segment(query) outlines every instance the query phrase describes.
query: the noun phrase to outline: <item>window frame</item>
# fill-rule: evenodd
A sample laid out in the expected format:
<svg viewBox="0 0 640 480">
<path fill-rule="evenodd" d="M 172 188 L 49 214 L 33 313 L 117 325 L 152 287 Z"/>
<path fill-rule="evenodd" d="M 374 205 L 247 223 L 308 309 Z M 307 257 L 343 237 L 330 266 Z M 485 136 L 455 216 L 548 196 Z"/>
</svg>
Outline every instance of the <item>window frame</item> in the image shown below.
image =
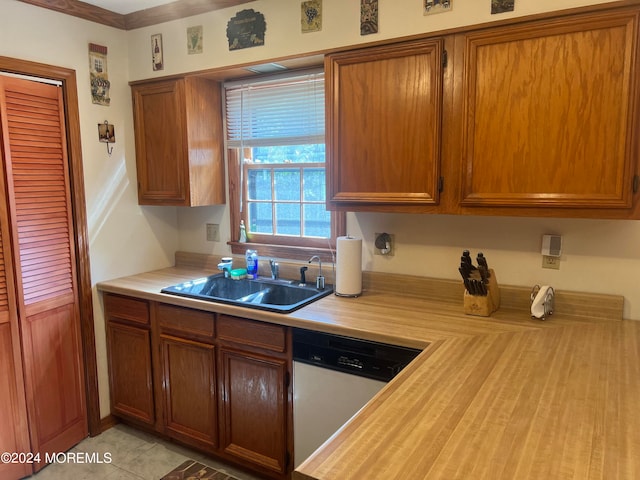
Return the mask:
<svg viewBox="0 0 640 480">
<path fill-rule="evenodd" d="M 332 237 L 328 239 L 315 239 L 295 237 L 267 235 L 248 232 L 247 237 L 247 242 L 239 242 L 240 232 L 239 226 L 241 219 L 248 226 L 247 209 L 240 213 L 240 199 L 243 195 L 243 201 L 246 202 L 246 189 L 241 185 L 242 179 L 241 173 L 243 168 L 238 148 L 227 148 L 227 157 L 229 184 L 229 200 L 231 235 L 231 239 L 228 243 L 233 254 L 244 254 L 249 248 L 258 250 L 259 255 L 298 260 L 307 260 L 314 255 L 318 255 L 323 261 L 330 262 L 335 261 L 334 255 L 337 237 L 345 235 L 346 229 L 346 213 L 341 211 L 331 211 L 331 223 Z M 325 175 L 328 170 L 325 162 Z"/>
<path fill-rule="evenodd" d="M 298 260 L 308 260 L 312 255 L 317 255 L 324 261 L 335 261 L 336 238 L 346 234 L 346 213 L 342 211 L 330 210 L 329 205 L 325 199 L 325 207 L 331 214 L 331 237 L 326 239 L 291 236 L 277 236 L 266 234 L 253 233 L 249 231 L 248 208 L 240 211 L 242 205 L 247 205 L 247 197 L 246 179 L 243 175 L 243 167 L 242 158 L 251 158 L 251 146 L 229 146 L 227 139 L 226 87 L 230 84 L 224 84 L 222 88 L 224 109 L 223 116 L 225 124 L 225 146 L 227 158 L 227 170 L 229 190 L 230 225 L 231 239 L 228 243 L 233 254 L 244 254 L 248 248 L 256 249 L 261 256 L 270 256 Z M 280 79 L 285 83 L 296 77 L 321 73 L 323 68 L 312 67 L 273 74 L 259 75 L 246 80 L 231 81 L 232 87 L 235 82 L 249 83 L 276 82 Z M 247 228 L 247 242 L 239 242 L 241 219 Z M 329 177 L 328 171 L 329 167 L 325 158 L 324 166 L 326 182 Z M 297 166 L 305 164 L 294 163 L 290 166 Z M 243 155 L 238 154 L 244 147 Z"/>
</svg>

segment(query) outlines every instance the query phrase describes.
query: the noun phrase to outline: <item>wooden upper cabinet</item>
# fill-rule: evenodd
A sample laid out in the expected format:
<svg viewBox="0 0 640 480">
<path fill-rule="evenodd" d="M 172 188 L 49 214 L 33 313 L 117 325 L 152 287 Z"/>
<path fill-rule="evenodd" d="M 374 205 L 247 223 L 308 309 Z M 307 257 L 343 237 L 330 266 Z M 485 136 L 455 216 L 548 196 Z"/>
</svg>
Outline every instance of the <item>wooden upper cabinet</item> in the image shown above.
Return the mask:
<svg viewBox="0 0 640 480">
<path fill-rule="evenodd" d="M 165 80 L 132 84 L 139 205 L 151 205 L 202 206 L 225 203 L 221 91 L 219 83 L 202 78 L 188 77 Z"/>
<path fill-rule="evenodd" d="M 550 207 L 574 209 L 627 209 L 632 207 L 634 178 L 636 171 L 637 64 L 638 11 L 626 9 L 489 29 L 463 35 L 465 48 L 461 205 L 473 207 Z"/>
<path fill-rule="evenodd" d="M 366 205 L 436 205 L 439 200 L 441 116 L 442 105 L 443 44 L 439 38 L 363 49 L 329 55 L 325 59 L 327 117 L 326 122 L 328 207 L 348 206 L 355 210 Z"/>
</svg>

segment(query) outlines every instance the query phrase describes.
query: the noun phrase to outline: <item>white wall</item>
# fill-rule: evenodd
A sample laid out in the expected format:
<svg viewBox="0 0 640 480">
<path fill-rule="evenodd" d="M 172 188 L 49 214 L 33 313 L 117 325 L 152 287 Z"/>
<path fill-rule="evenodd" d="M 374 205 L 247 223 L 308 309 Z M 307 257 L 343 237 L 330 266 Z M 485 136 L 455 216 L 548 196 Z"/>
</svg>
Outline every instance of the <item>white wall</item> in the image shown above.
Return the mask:
<svg viewBox="0 0 640 480">
<path fill-rule="evenodd" d="M 634 281 L 632 272 L 640 269 L 640 254 L 636 246 L 640 241 L 640 222 L 599 220 L 383 214 L 348 214 L 348 230 L 351 235 L 362 236 L 364 240 L 363 266 L 368 270 L 399 273 L 403 272 L 442 278 L 458 278 L 457 266 L 461 250 L 484 251 L 501 283 L 516 285 L 550 284 L 560 289 L 618 294 L 625 296 L 625 314 L 627 318 L 640 319 L 640 282 Z M 235 9 L 228 9 L 130 32 L 130 70 L 133 79 L 153 77 L 150 61 L 150 34 L 162 32 L 165 49 L 165 68 L 162 75 L 265 60 L 328 48 L 402 36 L 554 10 L 605 2 L 592 1 L 517 0 L 514 13 L 490 15 L 490 0 L 455 0 L 452 12 L 423 17 L 419 0 L 380 0 L 380 34 L 365 36 L 359 34 L 359 1 L 324 0 L 324 16 L 322 32 L 300 34 L 298 0 L 278 1 L 259 0 Z M 230 253 L 226 242 L 230 237 L 228 213 L 224 207 L 178 210 L 180 250 L 222 254 Z M 235 51 L 228 51 L 225 29 L 227 20 L 243 8 L 251 8 L 265 15 L 267 26 L 265 46 Z M 541 269 L 541 236 L 546 233 L 563 234 L 564 246 L 560 271 Z M 397 251 L 393 257 L 373 256 L 373 233 L 381 231 L 395 234 Z M 204 25 L 204 54 L 186 55 L 186 27 Z M 213 243 L 205 241 L 205 223 L 221 223 L 221 241 Z"/>
<path fill-rule="evenodd" d="M 517 0 L 515 13 L 490 16 L 488 0 L 455 0 L 452 12 L 424 17 L 421 11 L 421 0 L 380 0 L 380 33 L 363 37 L 359 35 L 359 1 L 324 0 L 324 19 L 322 32 L 300 34 L 300 0 L 259 0 L 244 5 L 137 30 L 126 32 L 11 0 L 0 0 L 0 55 L 76 69 L 78 81 L 82 143 L 93 282 L 172 265 L 174 250 L 228 254 L 229 214 L 227 207 L 172 208 L 137 206 L 134 144 L 129 81 L 306 53 L 332 47 L 391 38 L 539 12 L 603 2 L 596 0 Z M 640 319 L 640 282 L 634 281 L 633 271 L 640 271 L 640 255 L 635 247 L 640 242 L 640 222 L 383 214 L 349 214 L 348 233 L 365 238 L 364 268 L 384 272 L 403 272 L 443 278 L 457 278 L 457 265 L 461 249 L 484 250 L 501 283 L 519 285 L 548 283 L 562 289 L 624 294 L 626 317 Z M 267 25 L 266 46 L 229 52 L 226 37 L 226 23 L 239 9 L 252 8 L 265 14 Z M 107 45 L 111 103 L 109 107 L 93 105 L 89 97 L 88 42 Z M 562 233 L 565 244 L 560 271 L 542 270 L 538 252 L 542 233 Z M 102 415 L 109 413 L 103 311 L 96 294 L 95 303 L 101 408 Z M 389 258 L 372 255 L 373 232 L 384 231 L 396 234 L 396 254 Z M 107 156 L 105 146 L 97 141 L 97 124 L 107 119 L 115 125 L 117 141 L 112 157 Z M 165 69 L 158 73 L 151 70 L 150 34 L 163 33 Z M 204 25 L 204 54 L 186 54 L 186 27 Z M 221 241 L 213 243 L 205 241 L 205 223 L 221 224 Z"/>
<path fill-rule="evenodd" d="M 84 170 L 92 283 L 121 276 L 172 265 L 174 252 L 178 245 L 176 208 L 138 207 L 137 202 L 135 160 L 130 89 L 128 85 L 129 73 L 127 36 L 122 30 L 107 27 L 12 0 L 0 0 L 0 55 L 75 69 L 77 76 L 83 163 Z M 111 84 L 111 106 L 93 105 L 90 97 L 88 47 L 89 42 L 108 46 L 108 71 Z M 109 412 L 104 321 L 101 303 L 94 291 L 94 302 L 100 390 L 101 410 L 103 417 Z M 115 125 L 116 139 L 112 156 L 108 157 L 105 144 L 97 141 L 97 125 L 105 120 Z"/>
</svg>

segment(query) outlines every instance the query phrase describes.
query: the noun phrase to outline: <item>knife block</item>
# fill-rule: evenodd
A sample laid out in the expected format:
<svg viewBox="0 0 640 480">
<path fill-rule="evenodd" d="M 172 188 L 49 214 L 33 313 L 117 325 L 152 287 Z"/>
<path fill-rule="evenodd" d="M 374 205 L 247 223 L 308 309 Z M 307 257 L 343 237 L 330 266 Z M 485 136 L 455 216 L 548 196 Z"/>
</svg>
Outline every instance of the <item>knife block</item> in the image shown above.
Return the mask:
<svg viewBox="0 0 640 480">
<path fill-rule="evenodd" d="M 487 317 L 499 309 L 500 303 L 500 292 L 495 273 L 493 269 L 489 269 L 488 283 L 486 284 L 487 290 L 487 296 L 473 295 L 469 294 L 465 288 L 463 302 L 464 313 L 468 315 L 482 316 Z M 471 278 L 475 278 L 480 279 L 479 273 L 475 271 L 471 273 Z"/>
</svg>

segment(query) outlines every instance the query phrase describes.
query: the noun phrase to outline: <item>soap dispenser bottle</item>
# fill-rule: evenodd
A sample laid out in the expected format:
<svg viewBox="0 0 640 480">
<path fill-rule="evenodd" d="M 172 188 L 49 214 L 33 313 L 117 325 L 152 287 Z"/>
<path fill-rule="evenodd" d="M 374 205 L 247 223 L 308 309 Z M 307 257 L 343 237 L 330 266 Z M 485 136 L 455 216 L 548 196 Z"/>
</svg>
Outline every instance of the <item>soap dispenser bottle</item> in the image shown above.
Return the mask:
<svg viewBox="0 0 640 480">
<path fill-rule="evenodd" d="M 256 279 L 258 276 L 258 256 L 257 251 L 249 248 L 246 252 L 246 263 L 247 277 L 251 279 Z"/>
</svg>

